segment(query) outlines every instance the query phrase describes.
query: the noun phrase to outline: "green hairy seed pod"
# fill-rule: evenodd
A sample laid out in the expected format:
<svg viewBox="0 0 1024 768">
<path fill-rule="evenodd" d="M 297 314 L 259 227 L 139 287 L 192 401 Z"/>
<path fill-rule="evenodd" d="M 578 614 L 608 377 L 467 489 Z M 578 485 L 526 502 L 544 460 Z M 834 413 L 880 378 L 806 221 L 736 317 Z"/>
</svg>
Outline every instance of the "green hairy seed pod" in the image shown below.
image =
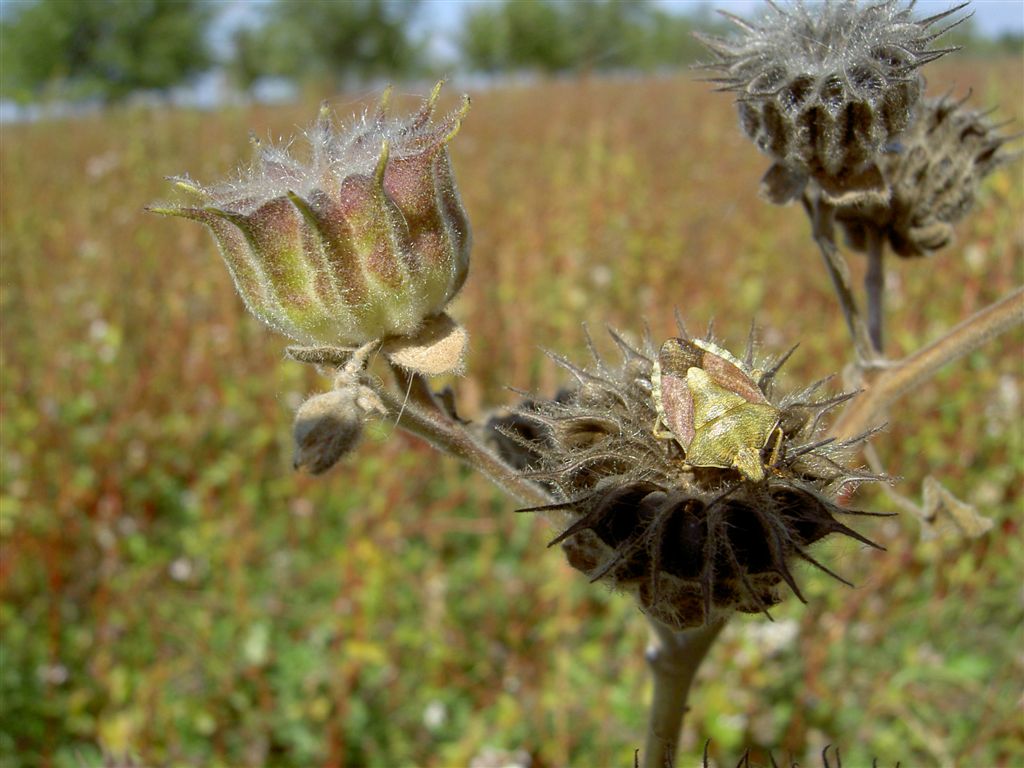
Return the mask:
<svg viewBox="0 0 1024 768">
<path fill-rule="evenodd" d="M 980 113 L 965 107 L 965 101 L 944 97 L 924 102 L 919 108 L 916 120 L 892 150 L 881 155 L 879 164 L 890 192 L 887 202 L 840 206 L 836 212 L 837 221 L 843 226 L 849 244 L 856 250 L 867 250 L 868 230 L 875 229 L 887 239 L 896 254 L 903 257 L 927 256 L 950 244 L 954 238 L 953 225 L 968 214 L 974 203 L 980 184 L 987 175 L 1017 156 L 1003 151 L 1007 138 Z"/>
<path fill-rule="evenodd" d="M 762 191 L 770 201 L 781 204 L 798 198 L 809 178 L 816 180 L 825 195 L 834 200 L 869 199 L 886 193 L 875 155 L 909 126 L 924 83 L 917 69 L 953 49 L 929 49 L 930 44 L 949 27 L 932 31 L 932 26 L 964 5 L 922 20 L 913 19 L 912 6 L 896 0 L 862 3 L 852 0 L 828 0 L 812 3 L 797 2 L 781 7 L 772 2 L 763 18 L 755 23 L 729 16 L 741 29 L 734 38 L 701 37 L 716 59 L 708 67 L 722 74 L 714 80 L 737 95 L 741 127 L 760 149 L 776 161 L 763 180 Z"/>
<path fill-rule="evenodd" d="M 207 225 L 214 234 L 237 289 L 249 310 L 264 323 L 306 345 L 358 345 L 374 339 L 416 334 L 426 319 L 440 314 L 465 282 L 469 264 L 470 228 L 454 179 L 447 146 L 457 132 L 468 109 L 468 97 L 457 111 L 438 121 L 432 119 L 440 83 L 419 112 L 407 120 L 386 117 L 387 92 L 375 114 L 350 127 L 337 130 L 326 108 L 306 135 L 312 151 L 308 163 L 301 163 L 284 150 L 257 146 L 255 166 L 237 182 L 205 188 L 186 178 L 175 179 L 176 185 L 196 199 L 195 205 L 152 208 L 157 212 L 191 219 Z"/>
</svg>

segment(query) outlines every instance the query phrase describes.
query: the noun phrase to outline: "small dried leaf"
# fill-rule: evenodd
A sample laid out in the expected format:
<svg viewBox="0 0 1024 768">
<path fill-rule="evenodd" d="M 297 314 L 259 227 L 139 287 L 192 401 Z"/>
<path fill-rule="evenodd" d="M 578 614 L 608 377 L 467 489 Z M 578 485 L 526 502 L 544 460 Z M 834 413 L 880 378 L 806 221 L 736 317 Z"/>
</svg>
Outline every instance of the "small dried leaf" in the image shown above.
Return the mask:
<svg viewBox="0 0 1024 768">
<path fill-rule="evenodd" d="M 781 163 L 774 163 L 762 178 L 760 188 L 760 195 L 767 201 L 776 205 L 786 205 L 798 199 L 802 193 L 807 182 L 807 174 L 794 170 Z"/>
<path fill-rule="evenodd" d="M 390 339 L 382 345 L 382 350 L 391 362 L 413 372 L 427 375 L 462 374 L 465 350 L 468 343 L 468 333 L 446 314 L 441 314 L 427 321 L 419 332 L 413 336 Z"/>
<path fill-rule="evenodd" d="M 974 506 L 957 498 L 937 480 L 929 475 L 923 482 L 923 503 L 922 516 L 926 525 L 935 532 L 949 531 L 953 526 L 948 525 L 951 520 L 956 529 L 963 537 L 971 539 L 978 538 L 988 532 L 994 525 L 993 519 L 980 515 Z"/>
</svg>

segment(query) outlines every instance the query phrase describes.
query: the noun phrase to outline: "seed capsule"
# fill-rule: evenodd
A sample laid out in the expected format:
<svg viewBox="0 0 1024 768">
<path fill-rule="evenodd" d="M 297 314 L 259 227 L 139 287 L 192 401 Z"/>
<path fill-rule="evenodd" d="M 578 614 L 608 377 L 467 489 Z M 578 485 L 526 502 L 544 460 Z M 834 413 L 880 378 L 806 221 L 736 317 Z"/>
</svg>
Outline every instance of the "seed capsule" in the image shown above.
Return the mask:
<svg viewBox="0 0 1024 768">
<path fill-rule="evenodd" d="M 387 95 L 375 115 L 347 128 L 336 129 L 326 108 L 306 137 L 312 149 L 309 163 L 301 163 L 283 149 L 258 147 L 255 167 L 238 182 L 205 188 L 185 178 L 176 179 L 177 186 L 197 199 L 195 205 L 152 208 L 157 212 L 196 220 L 211 228 L 238 290 L 250 311 L 270 326 L 304 344 L 356 346 L 375 339 L 416 334 L 426 319 L 440 314 L 465 282 L 469 263 L 470 229 L 453 176 L 447 147 L 468 109 L 468 98 L 457 111 L 436 122 L 432 120 L 440 83 L 422 109 L 408 120 L 388 119 L 385 114 Z"/>
<path fill-rule="evenodd" d="M 762 191 L 770 201 L 781 204 L 799 197 L 808 178 L 813 178 L 826 196 L 835 201 L 884 197 L 886 189 L 875 159 L 879 152 L 908 126 L 923 88 L 919 67 L 954 49 L 930 49 L 930 44 L 949 27 L 935 31 L 932 27 L 964 6 L 920 20 L 912 18 L 912 3 L 904 5 L 898 0 L 864 3 L 853 0 L 828 0 L 814 3 L 796 2 L 784 7 L 771 3 L 759 23 L 729 16 L 741 29 L 733 38 L 701 37 L 716 59 L 708 67 L 722 73 L 715 81 L 736 94 L 741 126 L 758 148 L 776 161 L 762 181 Z"/>
</svg>

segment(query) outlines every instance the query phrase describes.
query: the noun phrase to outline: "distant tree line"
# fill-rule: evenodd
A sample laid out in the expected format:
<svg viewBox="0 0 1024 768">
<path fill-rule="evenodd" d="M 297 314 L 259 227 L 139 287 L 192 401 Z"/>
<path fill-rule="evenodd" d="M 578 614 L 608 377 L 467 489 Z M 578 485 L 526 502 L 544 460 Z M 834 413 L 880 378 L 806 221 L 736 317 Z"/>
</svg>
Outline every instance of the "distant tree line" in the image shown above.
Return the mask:
<svg viewBox="0 0 1024 768">
<path fill-rule="evenodd" d="M 115 101 L 136 90 L 165 89 L 211 67 L 212 58 L 204 37 L 216 8 L 203 0 L 37 0 L 33 2 L 5 3 L 0 9 L 0 94 L 24 102 L 39 99 L 49 89 L 62 98 L 99 98 Z"/>
<path fill-rule="evenodd" d="M 438 8 L 415 0 L 269 0 L 253 4 L 221 52 L 212 51 L 210 31 L 221 8 L 212 0 L 29 0 L 4 5 L 0 11 L 0 92 L 5 97 L 29 102 L 43 97 L 119 99 L 136 90 L 165 90 L 217 65 L 224 67 L 239 88 L 246 90 L 263 77 L 330 83 L 381 76 L 433 75 L 455 71 L 560 73 L 630 69 L 645 70 L 686 66 L 703 56 L 693 31 L 722 32 L 728 25 L 704 3 L 687 14 L 673 13 L 649 0 L 491 0 L 466 6 L 451 54 L 439 54 L 429 37 L 436 32 L 427 16 Z M 996 41 L 979 38 L 969 23 L 956 29 L 954 42 L 984 53 L 1022 52 L 1022 38 L 1009 36 Z"/>
</svg>

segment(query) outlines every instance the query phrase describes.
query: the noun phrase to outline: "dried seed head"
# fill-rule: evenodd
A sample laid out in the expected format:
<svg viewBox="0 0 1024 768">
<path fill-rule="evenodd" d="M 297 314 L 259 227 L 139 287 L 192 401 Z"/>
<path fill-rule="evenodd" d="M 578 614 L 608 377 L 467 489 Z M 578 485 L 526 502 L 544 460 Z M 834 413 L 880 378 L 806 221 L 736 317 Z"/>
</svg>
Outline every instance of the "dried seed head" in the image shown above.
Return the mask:
<svg viewBox="0 0 1024 768">
<path fill-rule="evenodd" d="M 295 446 L 294 466 L 316 475 L 326 471 L 356 447 L 362 435 L 364 425 L 371 415 L 384 412 L 383 405 L 373 390 L 361 382 L 358 374 L 343 372 L 338 377 L 335 390 L 313 396 L 302 404 L 296 413 L 293 430 Z"/>
<path fill-rule="evenodd" d="M 920 106 L 914 123 L 891 150 L 880 156 L 879 164 L 890 192 L 888 202 L 840 206 L 835 215 L 842 225 L 852 248 L 866 251 L 869 230 L 874 229 L 884 236 L 898 255 L 908 257 L 929 255 L 953 241 L 953 225 L 967 214 L 973 206 L 981 182 L 990 172 L 1017 156 L 1002 151 L 1008 139 L 980 113 L 964 107 L 965 101 L 943 97 L 926 101 Z"/>
<path fill-rule="evenodd" d="M 306 135 L 311 151 L 308 163 L 298 161 L 285 149 L 258 145 L 255 166 L 238 181 L 205 188 L 186 178 L 175 179 L 177 185 L 197 199 L 196 205 L 153 208 L 156 212 L 193 219 L 207 225 L 214 234 L 238 290 L 250 311 L 270 326 L 305 344 L 358 345 L 374 339 L 415 334 L 426 318 L 439 314 L 462 286 L 469 268 L 470 228 L 454 180 L 447 145 L 455 135 L 468 108 L 468 97 L 457 111 L 438 121 L 432 120 L 440 83 L 422 109 L 410 119 L 395 119 L 385 116 L 386 97 L 373 117 L 364 116 L 358 124 L 337 130 L 326 108 Z"/>
<path fill-rule="evenodd" d="M 771 2 L 765 16 L 755 23 L 729 16 L 742 30 L 732 38 L 701 37 L 716 58 L 708 67 L 721 73 L 716 82 L 737 93 L 741 127 L 760 149 L 777 161 L 763 180 L 762 191 L 770 201 L 782 204 L 799 196 L 809 176 L 834 200 L 871 198 L 885 192 L 875 160 L 877 153 L 908 126 L 923 86 L 918 68 L 952 49 L 929 49 L 930 44 L 949 27 L 933 30 L 935 24 L 964 6 L 921 20 L 913 19 L 912 2 L 905 5 L 899 0 L 863 3 L 852 0 L 827 0 L 810 4 L 799 0 L 783 8 Z"/>
<path fill-rule="evenodd" d="M 780 601 L 783 581 L 799 595 L 789 564 L 799 557 L 835 576 L 807 553 L 807 547 L 831 533 L 839 533 L 872 544 L 836 518 L 847 513 L 833 501 L 839 490 L 851 482 L 875 479 L 872 475 L 844 467 L 841 461 L 846 446 L 819 439 L 823 414 L 850 396 L 823 398 L 815 395 L 823 382 L 779 398 L 773 392 L 773 379 L 782 361 L 760 368 L 732 357 L 708 339 L 679 339 L 670 341 L 694 353 L 682 378 L 678 368 L 667 374 L 664 349 L 636 348 L 619 339 L 624 361 L 616 367 L 597 357 L 586 370 L 557 359 L 577 380 L 571 393 L 556 400 L 535 400 L 495 425 L 505 441 L 521 446 L 516 459 L 530 465 L 529 476 L 546 483 L 563 500 L 553 507 L 569 513 L 572 523 L 552 543 L 561 543 L 570 564 L 587 575 L 635 595 L 642 610 L 675 629 L 700 625 L 730 611 L 763 612 Z M 702 404 L 694 391 L 691 417 L 685 417 L 686 407 L 665 400 L 680 395 L 667 381 L 671 375 L 686 383 L 685 373 L 701 370 L 697 387 L 713 382 L 725 395 L 715 402 Z M 771 409 L 777 440 L 752 439 L 745 404 L 756 403 L 755 422 L 762 410 Z M 752 451 L 759 462 L 757 471 L 749 463 L 731 461 L 737 445 Z"/>
</svg>

